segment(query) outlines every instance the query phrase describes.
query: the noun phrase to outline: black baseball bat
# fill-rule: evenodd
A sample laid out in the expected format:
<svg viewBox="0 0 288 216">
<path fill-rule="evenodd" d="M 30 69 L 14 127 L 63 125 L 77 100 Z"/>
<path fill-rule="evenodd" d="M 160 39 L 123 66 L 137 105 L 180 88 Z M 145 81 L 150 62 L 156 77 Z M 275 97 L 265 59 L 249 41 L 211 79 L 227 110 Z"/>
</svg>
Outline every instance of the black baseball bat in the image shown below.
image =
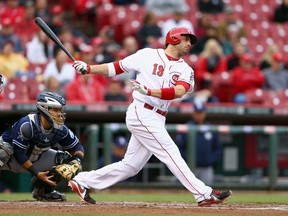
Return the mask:
<svg viewBox="0 0 288 216">
<path fill-rule="evenodd" d="M 65 52 L 72 61 L 74 61 L 76 60 L 72 55 L 66 48 L 62 43 L 60 40 L 50 28 L 40 17 L 36 17 L 35 20 L 35 22 L 48 37 L 58 46 Z"/>
</svg>

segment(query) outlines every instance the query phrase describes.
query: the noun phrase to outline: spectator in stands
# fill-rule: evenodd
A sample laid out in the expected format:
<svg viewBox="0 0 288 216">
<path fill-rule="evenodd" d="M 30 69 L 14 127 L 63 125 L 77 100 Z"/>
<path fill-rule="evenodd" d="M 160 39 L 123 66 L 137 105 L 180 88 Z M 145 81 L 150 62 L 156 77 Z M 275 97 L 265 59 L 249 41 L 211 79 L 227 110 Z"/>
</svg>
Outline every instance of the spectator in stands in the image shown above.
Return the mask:
<svg viewBox="0 0 288 216">
<path fill-rule="evenodd" d="M 221 145 L 218 132 L 212 132 L 208 130 L 210 124 L 206 120 L 207 113 L 206 110 L 206 105 L 205 105 L 207 98 L 196 96 L 192 104 L 194 109 L 191 115 L 191 119 L 187 123 L 188 126 L 198 126 L 202 128 L 206 128 L 206 130 L 202 130 L 197 132 L 195 137 L 196 147 L 196 168 L 195 173 L 196 177 L 202 180 L 206 184 L 210 184 L 210 185 L 214 183 L 214 167 L 220 158 L 221 154 Z M 188 134 L 178 133 L 175 138 L 175 142 L 178 146 L 182 156 L 186 160 L 189 156 L 189 152 L 187 152 L 187 146 L 194 142 L 193 140 L 188 140 L 187 135 Z"/>
<path fill-rule="evenodd" d="M 198 90 L 205 89 L 213 90 L 212 89 L 213 75 L 215 74 L 219 74 L 223 72 L 227 72 L 227 64 L 226 57 L 224 56 L 222 48 L 218 41 L 214 39 L 209 39 L 206 43 L 203 52 L 200 53 L 196 68 L 195 69 L 195 82 L 198 83 Z"/>
<path fill-rule="evenodd" d="M 198 10 L 203 13 L 208 13 L 215 14 L 222 13 L 224 11 L 224 7 L 225 5 L 223 1 L 224 0 L 198 0 Z"/>
<path fill-rule="evenodd" d="M 99 37 L 95 37 L 91 39 L 90 44 L 92 46 L 93 50 L 93 57 L 94 55 L 93 61 L 98 64 L 104 63 L 112 61 L 114 61 L 115 57 L 114 54 L 111 53 L 104 49 L 104 45 L 103 40 Z"/>
<path fill-rule="evenodd" d="M 238 34 L 238 38 L 244 38 L 247 36 L 246 31 L 243 24 L 242 20 L 239 19 L 235 16 L 235 12 L 232 6 L 226 6 L 224 11 L 224 15 L 223 19 L 218 22 L 217 29 L 217 34 L 221 42 L 227 38 L 227 31 L 228 33 L 230 29 L 231 30 L 230 26 L 232 26 L 233 30 L 237 32 Z"/>
<path fill-rule="evenodd" d="M 85 44 L 81 44 L 79 47 L 80 51 L 80 59 L 84 59 L 85 62 L 90 62 L 88 63 L 92 65 L 95 64 L 94 58 L 93 47 L 89 45 Z M 94 78 L 95 79 L 100 83 L 103 85 L 101 86 L 107 86 L 108 82 L 108 78 L 99 75 L 95 75 Z"/>
<path fill-rule="evenodd" d="M 11 79 L 21 73 L 26 73 L 28 68 L 29 64 L 28 60 L 24 57 L 24 55 L 20 53 L 16 53 L 14 49 L 14 42 L 12 41 L 7 40 L 3 45 L 1 50 L 0 51 L 0 70 L 3 76 L 4 75 L 7 79 Z"/>
<path fill-rule="evenodd" d="M 126 135 L 116 135 L 113 139 L 112 152 L 111 157 L 111 161 L 112 163 L 117 162 L 123 159 L 125 153 L 128 146 L 128 142 L 126 137 L 124 136 Z M 100 156 L 97 162 L 97 168 L 101 168 L 101 167 L 105 166 L 105 159 L 103 154 L 102 156 Z"/>
<path fill-rule="evenodd" d="M 213 18 L 214 19 L 212 15 L 208 13 L 201 13 L 197 20 L 197 23 L 194 29 L 195 29 L 195 35 L 199 38 L 201 38 L 205 36 L 206 34 L 206 28 L 210 28 L 208 27 L 214 22 Z"/>
<path fill-rule="evenodd" d="M 239 30 L 235 25 L 229 25 L 227 28 L 226 36 L 221 42 L 223 50 L 223 52 L 226 56 L 232 53 L 233 52 L 233 48 L 235 43 L 239 43 L 241 38 L 240 39 Z"/>
<path fill-rule="evenodd" d="M 13 24 L 18 23 L 24 16 L 24 12 L 25 10 L 23 6 L 21 5 L 20 4 L 20 0 L 5 0 L 6 4 L 4 8 L 1 8 L 1 13 L 0 20 L 2 20 L 6 18 L 10 18 Z"/>
<path fill-rule="evenodd" d="M 148 47 L 152 47 L 152 48 L 158 45 L 159 44 L 159 40 L 162 36 L 161 29 L 158 24 L 158 19 L 155 13 L 151 11 L 147 11 L 144 17 L 142 25 L 137 34 L 137 38 L 140 44 L 140 48 Z"/>
<path fill-rule="evenodd" d="M 27 58 L 31 64 L 37 64 L 44 65 L 48 63 L 49 59 L 51 59 L 53 56 L 53 45 L 50 41 L 48 37 L 43 31 L 39 29 L 37 33 L 33 36 L 32 40 L 30 41 L 26 44 L 26 54 Z"/>
<path fill-rule="evenodd" d="M 196 44 L 191 48 L 190 52 L 193 54 L 199 55 L 204 49 L 204 47 L 206 43 L 209 39 L 216 39 L 220 44 L 220 41 L 218 37 L 217 30 L 216 26 L 213 24 L 211 24 L 205 28 L 205 33 L 202 37 L 198 37 L 198 40 Z"/>
<path fill-rule="evenodd" d="M 71 63 L 68 62 L 68 58 L 65 52 L 60 49 L 59 47 L 55 46 L 54 49 L 53 53 L 53 57 L 49 62 L 45 68 L 43 73 L 44 81 L 46 81 L 46 79 L 52 75 L 56 77 L 59 82 L 61 87 L 65 87 L 67 83 L 72 81 L 74 80 L 76 76 L 76 72 Z"/>
<path fill-rule="evenodd" d="M 115 58 L 116 56 L 116 61 L 120 60 L 129 55 L 131 55 L 135 53 L 139 48 L 139 46 L 138 42 L 134 36 L 129 36 L 125 38 L 124 39 L 122 45 L 122 49 L 121 49 L 117 52 Z M 119 75 L 120 79 L 124 80 L 126 83 L 126 84 L 130 86 L 129 79 L 135 79 L 136 74 L 136 70 L 135 73 L 123 74 Z"/>
<path fill-rule="evenodd" d="M 236 67 L 238 67 L 240 64 L 240 60 L 243 54 L 245 54 L 247 52 L 247 48 L 241 42 L 237 42 L 233 44 L 233 49 L 232 53 L 230 53 L 227 57 L 228 72 L 229 71 L 230 71 Z"/>
<path fill-rule="evenodd" d="M 65 90 L 64 92 L 63 87 L 62 89 L 58 80 L 55 76 L 52 75 L 48 77 L 45 82 L 45 87 L 44 91 L 56 93 L 66 99 Z"/>
<path fill-rule="evenodd" d="M 50 20 L 49 26 L 56 35 L 59 35 L 62 29 L 62 27 L 65 23 L 64 18 L 64 11 L 63 7 L 59 4 L 55 4 L 57 5 L 53 5 L 50 10 L 51 18 L 51 22 Z"/>
<path fill-rule="evenodd" d="M 25 9 L 23 18 L 18 22 L 15 23 L 15 34 L 18 35 L 23 45 L 24 45 L 29 41 L 31 40 L 33 35 L 34 35 L 38 32 L 39 28 L 35 23 L 34 21 L 35 17 L 35 9 L 34 2 L 30 0 L 26 1 L 25 2 Z"/>
<path fill-rule="evenodd" d="M 85 39 L 86 41 L 86 38 L 78 36 L 74 36 L 71 28 L 67 25 L 63 25 L 58 36 L 60 40 L 75 58 L 77 58 L 78 52 L 80 49 L 80 47 L 78 47 L 82 44 L 86 44 Z M 71 59 L 67 59 L 70 61 L 71 61 Z"/>
<path fill-rule="evenodd" d="M 279 48 L 277 44 L 272 44 L 268 46 L 267 45 L 265 52 L 261 55 L 259 61 L 261 71 L 262 70 L 266 68 L 268 68 L 272 65 L 271 64 L 273 57 L 272 57 L 274 53 L 275 53 L 279 52 Z"/>
<path fill-rule="evenodd" d="M 65 13 L 64 9 L 61 4 L 56 4 L 51 7 L 51 21 L 49 25 L 49 26 L 56 35 L 59 36 L 59 37 L 63 44 L 67 41 L 63 41 L 63 37 L 67 40 L 69 40 L 74 44 L 71 40 L 72 40 L 76 41 L 78 45 L 83 42 L 88 43 L 88 39 L 86 35 L 82 32 L 74 27 L 71 23 L 64 19 L 65 17 Z"/>
<path fill-rule="evenodd" d="M 282 0 L 281 4 L 277 6 L 274 10 L 274 12 L 272 20 L 277 23 L 281 23 L 282 24 L 288 22 L 288 0 Z"/>
<path fill-rule="evenodd" d="M 115 60 L 115 56 L 116 52 L 122 47 L 115 41 L 114 37 L 114 33 L 115 35 L 114 29 L 108 26 L 104 26 L 99 32 L 99 37 L 101 38 L 103 47 L 103 53 L 106 53 L 106 56 L 108 56 L 108 53 L 110 57 L 114 57 L 113 58 L 112 62 L 113 61 Z"/>
<path fill-rule="evenodd" d="M 24 53 L 24 49 L 20 39 L 15 33 L 14 30 L 14 24 L 11 18 L 7 17 L 4 18 L 0 20 L 2 27 L 2 29 L 0 29 L 0 49 L 3 48 L 5 42 L 7 41 L 11 41 L 13 42 L 14 50 L 15 52 L 19 52 Z"/>
<path fill-rule="evenodd" d="M 104 94 L 105 90 L 103 84 L 100 82 L 90 74 L 83 76 L 79 76 L 74 80 L 66 86 L 65 90 L 67 99 L 69 101 L 71 101 L 83 103 L 92 103 L 104 101 Z M 86 93 L 89 92 L 89 94 Z"/>
<path fill-rule="evenodd" d="M 264 78 L 265 76 L 264 88 L 268 90 L 277 92 L 278 91 L 282 91 L 288 89 L 288 70 L 285 69 L 283 63 L 283 59 L 284 61 L 282 54 L 278 52 L 275 52 L 272 56 L 271 66 L 270 67 L 263 70 Z"/>
<path fill-rule="evenodd" d="M 122 46 L 124 50 L 126 50 L 128 55 L 131 55 L 135 53 L 139 48 L 138 42 L 136 38 L 133 36 L 129 36 L 125 38 L 124 38 Z"/>
<path fill-rule="evenodd" d="M 121 80 L 117 79 L 110 78 L 108 85 L 105 92 L 104 100 L 107 101 L 127 101 L 127 97 L 126 96 L 123 92 L 124 92 L 123 90 L 124 84 Z"/>
<path fill-rule="evenodd" d="M 262 87 L 264 83 L 264 77 L 258 66 L 254 66 L 254 59 L 252 55 L 250 54 L 245 54 L 241 57 L 240 66 L 233 69 L 230 74 L 231 74 L 232 83 L 231 88 L 232 100 L 236 103 L 244 103 L 246 102 L 246 98 L 245 93 L 250 90 L 253 90 L 258 88 L 262 88 Z"/>
<path fill-rule="evenodd" d="M 50 23 L 51 16 L 48 5 L 48 0 L 35 0 L 35 17 L 41 17 L 46 23 Z"/>
<path fill-rule="evenodd" d="M 97 6 L 99 6 L 99 4 L 103 3 L 102 1 L 88 0 L 77 0 L 72 3 L 74 4 L 70 4 L 71 9 L 70 9 L 73 15 L 73 19 L 77 20 L 78 21 L 74 24 L 75 28 L 79 29 L 84 33 L 87 35 L 94 35 L 97 28 L 97 26 L 95 22 L 97 18 Z M 65 5 L 64 6 L 66 9 Z"/>
<path fill-rule="evenodd" d="M 145 0 L 145 6 L 149 11 L 153 11 L 156 15 L 161 16 L 166 16 L 171 14 L 175 11 L 181 11 L 188 12 L 189 8 L 189 7 L 186 2 L 186 0 Z"/>
<path fill-rule="evenodd" d="M 182 8 L 177 8 L 173 11 L 172 16 L 172 17 L 167 20 L 163 23 L 162 30 L 162 35 L 164 38 L 169 31 L 171 29 L 174 27 L 180 27 L 178 26 L 185 27 L 186 27 L 192 31 L 193 34 L 194 32 L 194 27 L 191 21 L 190 21 L 185 18 L 185 16 L 186 12 L 188 11 Z"/>
</svg>

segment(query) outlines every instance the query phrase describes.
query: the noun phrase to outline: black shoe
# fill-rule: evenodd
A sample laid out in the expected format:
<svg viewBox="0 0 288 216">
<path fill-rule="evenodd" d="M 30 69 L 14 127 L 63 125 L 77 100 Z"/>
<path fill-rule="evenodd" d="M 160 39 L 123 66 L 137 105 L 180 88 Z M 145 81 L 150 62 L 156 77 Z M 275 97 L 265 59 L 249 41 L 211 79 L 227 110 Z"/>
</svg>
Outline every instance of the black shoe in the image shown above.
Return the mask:
<svg viewBox="0 0 288 216">
<path fill-rule="evenodd" d="M 88 204 L 96 204 L 96 201 L 91 197 L 89 193 L 90 193 L 90 190 L 82 186 L 75 181 L 74 180 L 70 180 L 68 183 L 68 184 L 72 189 L 80 198 L 82 201 Z"/>
<path fill-rule="evenodd" d="M 220 191 L 222 190 L 212 190 L 212 192 L 210 196 L 210 199 L 206 199 L 202 201 L 198 202 L 198 206 L 210 206 L 210 205 L 222 203 L 222 202 L 232 195 L 232 191 L 230 190 Z"/>
<path fill-rule="evenodd" d="M 43 194 L 39 193 L 38 189 L 36 188 L 34 188 L 32 192 L 32 197 L 37 200 L 40 201 L 48 201 L 52 202 L 63 201 L 67 201 L 67 199 L 66 195 L 55 190 L 49 193 L 45 194 Z"/>
</svg>

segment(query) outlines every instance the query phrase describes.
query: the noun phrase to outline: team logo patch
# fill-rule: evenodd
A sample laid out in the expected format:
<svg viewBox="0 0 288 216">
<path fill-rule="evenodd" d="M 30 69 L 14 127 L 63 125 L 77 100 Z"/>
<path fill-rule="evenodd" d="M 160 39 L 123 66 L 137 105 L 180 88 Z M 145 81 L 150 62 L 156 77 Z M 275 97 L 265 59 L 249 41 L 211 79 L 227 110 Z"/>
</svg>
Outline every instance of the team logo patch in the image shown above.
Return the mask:
<svg viewBox="0 0 288 216">
<path fill-rule="evenodd" d="M 75 138 L 73 137 L 75 136 L 73 132 L 69 129 L 69 134 L 71 138 Z"/>
<path fill-rule="evenodd" d="M 180 74 L 181 73 L 174 71 L 176 72 L 171 72 L 170 75 L 171 79 L 170 77 L 170 83 L 175 86 L 177 81 L 178 81 Z"/>
</svg>

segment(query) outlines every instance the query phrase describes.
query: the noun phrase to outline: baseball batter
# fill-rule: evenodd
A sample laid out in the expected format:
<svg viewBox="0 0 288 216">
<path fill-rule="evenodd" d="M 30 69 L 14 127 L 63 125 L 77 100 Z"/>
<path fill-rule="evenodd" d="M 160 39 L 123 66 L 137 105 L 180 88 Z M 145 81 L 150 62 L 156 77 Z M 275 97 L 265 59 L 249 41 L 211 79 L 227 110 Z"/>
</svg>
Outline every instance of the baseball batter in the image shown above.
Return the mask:
<svg viewBox="0 0 288 216">
<path fill-rule="evenodd" d="M 196 43 L 197 39 L 190 30 L 184 27 L 175 27 L 168 32 L 166 38 L 166 49 L 158 49 L 144 48 L 118 62 L 99 65 L 88 65 L 82 61 L 75 61 L 73 65 L 78 73 L 87 74 L 87 73 L 104 75 L 110 77 L 123 73 L 137 72 L 137 79 L 130 81 L 133 89 L 133 101 L 128 108 L 126 115 L 126 123 L 128 128 L 132 135 L 128 145 L 127 151 L 122 161 L 111 164 L 99 169 L 86 172 L 81 172 L 69 181 L 69 186 L 77 193 L 81 200 L 87 203 L 92 203 L 89 189 L 101 190 L 137 174 L 144 166 L 153 154 L 163 162 L 178 179 L 192 194 L 196 200 L 199 206 L 203 206 L 221 203 L 233 193 L 229 190 L 224 191 L 214 190 L 195 177 L 184 160 L 181 156 L 177 146 L 172 139 L 165 128 L 165 121 L 168 108 L 173 99 L 180 98 L 188 91 L 193 91 L 194 85 L 194 70 L 180 57 L 189 53 L 191 46 Z"/>
</svg>

